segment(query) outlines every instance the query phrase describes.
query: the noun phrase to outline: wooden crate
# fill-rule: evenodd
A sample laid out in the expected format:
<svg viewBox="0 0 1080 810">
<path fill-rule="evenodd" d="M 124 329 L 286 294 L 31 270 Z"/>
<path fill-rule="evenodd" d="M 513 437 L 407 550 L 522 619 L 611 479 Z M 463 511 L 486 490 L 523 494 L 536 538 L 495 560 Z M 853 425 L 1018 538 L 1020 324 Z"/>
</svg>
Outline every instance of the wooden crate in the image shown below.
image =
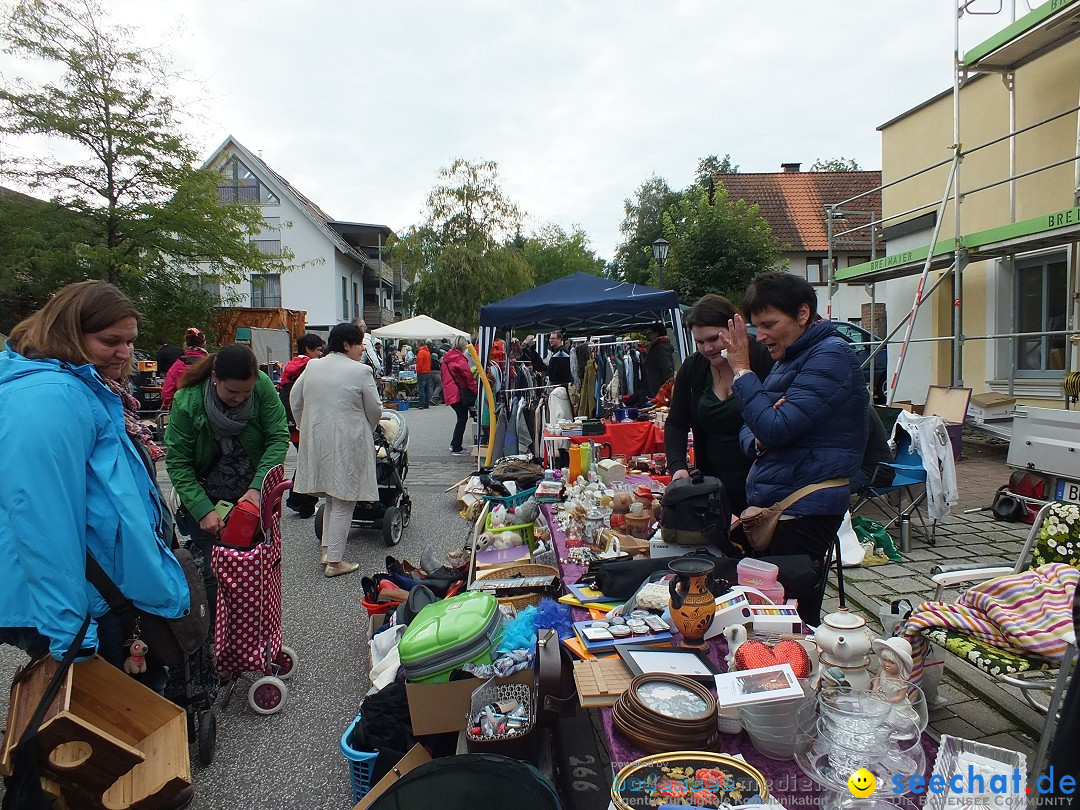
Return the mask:
<svg viewBox="0 0 1080 810">
<path fill-rule="evenodd" d="M 57 784 L 70 806 L 118 809 L 155 807 L 167 802 L 191 782 L 185 711 L 98 657 L 71 666 L 38 732 L 41 772 Z M 40 661 L 13 687 L 5 736 L 0 751 L 0 774 L 9 775 L 13 751 L 59 663 L 50 657 Z"/>
</svg>

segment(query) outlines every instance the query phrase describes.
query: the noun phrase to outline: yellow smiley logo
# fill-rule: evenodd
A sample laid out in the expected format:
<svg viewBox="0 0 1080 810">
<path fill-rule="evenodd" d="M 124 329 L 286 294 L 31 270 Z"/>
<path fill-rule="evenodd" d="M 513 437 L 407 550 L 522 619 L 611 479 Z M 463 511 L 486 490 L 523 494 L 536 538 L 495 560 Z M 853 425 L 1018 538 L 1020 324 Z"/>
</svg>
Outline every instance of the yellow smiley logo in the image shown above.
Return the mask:
<svg viewBox="0 0 1080 810">
<path fill-rule="evenodd" d="M 876 779 L 873 773 L 863 767 L 851 774 L 848 780 L 848 787 L 851 794 L 858 798 L 866 798 L 873 794 L 876 788 Z"/>
</svg>

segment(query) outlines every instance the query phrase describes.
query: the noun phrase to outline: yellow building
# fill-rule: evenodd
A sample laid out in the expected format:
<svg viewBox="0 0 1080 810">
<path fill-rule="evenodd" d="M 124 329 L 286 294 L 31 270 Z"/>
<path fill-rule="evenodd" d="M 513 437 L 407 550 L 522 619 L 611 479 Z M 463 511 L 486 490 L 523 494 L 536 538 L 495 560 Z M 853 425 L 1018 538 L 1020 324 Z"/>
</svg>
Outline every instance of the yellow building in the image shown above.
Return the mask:
<svg viewBox="0 0 1080 810">
<path fill-rule="evenodd" d="M 951 173 L 955 173 L 955 188 L 944 207 L 926 289 L 941 281 L 937 290 L 927 297 L 916 320 L 913 338 L 949 337 L 946 341 L 910 343 L 895 398 L 923 401 L 927 384 L 962 383 L 975 391 L 1013 393 L 1022 404 L 1063 407 L 1062 381 L 1066 372 L 1079 368 L 1074 343 L 1065 334 L 1015 336 L 1021 333 L 1074 331 L 1078 282 L 1076 243 L 1080 236 L 1080 169 L 1076 160 L 1080 141 L 1077 113 L 1080 94 L 1080 0 L 1050 0 L 961 57 L 957 116 L 951 89 L 882 124 L 883 211 L 888 257 L 837 272 L 838 282 L 861 285 L 873 282 L 876 301 L 885 303 L 890 331 L 905 321 L 912 305 Z M 961 160 L 954 161 L 954 120 L 959 134 Z M 900 349 L 890 346 L 890 369 L 894 369 Z M 963 338 L 954 350 L 957 325 Z M 949 272 L 958 257 L 960 273 Z"/>
</svg>

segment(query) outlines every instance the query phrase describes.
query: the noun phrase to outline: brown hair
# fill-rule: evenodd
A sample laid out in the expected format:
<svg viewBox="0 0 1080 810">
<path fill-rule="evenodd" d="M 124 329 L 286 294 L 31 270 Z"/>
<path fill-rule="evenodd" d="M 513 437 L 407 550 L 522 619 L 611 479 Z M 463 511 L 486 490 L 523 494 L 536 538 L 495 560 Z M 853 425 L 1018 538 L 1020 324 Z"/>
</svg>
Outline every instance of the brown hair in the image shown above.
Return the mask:
<svg viewBox="0 0 1080 810">
<path fill-rule="evenodd" d="M 43 307 L 17 324 L 12 330 L 9 339 L 14 350 L 27 357 L 49 358 L 76 365 L 93 363 L 85 348 L 84 335 L 99 332 L 128 317 L 140 318 L 140 314 L 131 300 L 115 286 L 104 281 L 90 280 L 67 285 L 53 295 Z M 125 377 L 131 372 L 131 360 L 122 372 Z"/>
<path fill-rule="evenodd" d="M 685 325 L 689 328 L 696 326 L 714 326 L 727 328 L 730 321 L 734 319 L 736 310 L 733 304 L 723 296 L 715 294 L 705 294 L 692 307 L 685 320 Z"/>
<path fill-rule="evenodd" d="M 234 343 L 224 346 L 216 353 L 200 359 L 189 367 L 181 376 L 177 385 L 178 390 L 200 384 L 210 377 L 212 371 L 221 380 L 249 380 L 258 375 L 258 361 L 252 350 L 247 345 Z"/>
</svg>

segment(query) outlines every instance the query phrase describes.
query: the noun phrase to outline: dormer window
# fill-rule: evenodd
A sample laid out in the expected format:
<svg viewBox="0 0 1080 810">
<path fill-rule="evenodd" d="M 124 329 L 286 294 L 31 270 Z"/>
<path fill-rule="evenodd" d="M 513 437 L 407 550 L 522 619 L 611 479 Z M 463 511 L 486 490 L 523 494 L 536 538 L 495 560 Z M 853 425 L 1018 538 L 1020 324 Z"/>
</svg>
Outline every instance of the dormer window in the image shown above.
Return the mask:
<svg viewBox="0 0 1080 810">
<path fill-rule="evenodd" d="M 257 203 L 263 205 L 276 205 L 280 203 L 279 198 L 263 184 L 255 174 L 237 157 L 233 155 L 228 158 L 220 169 L 224 179 L 219 186 L 219 198 L 221 202 L 231 203 L 236 202 Z"/>
</svg>

